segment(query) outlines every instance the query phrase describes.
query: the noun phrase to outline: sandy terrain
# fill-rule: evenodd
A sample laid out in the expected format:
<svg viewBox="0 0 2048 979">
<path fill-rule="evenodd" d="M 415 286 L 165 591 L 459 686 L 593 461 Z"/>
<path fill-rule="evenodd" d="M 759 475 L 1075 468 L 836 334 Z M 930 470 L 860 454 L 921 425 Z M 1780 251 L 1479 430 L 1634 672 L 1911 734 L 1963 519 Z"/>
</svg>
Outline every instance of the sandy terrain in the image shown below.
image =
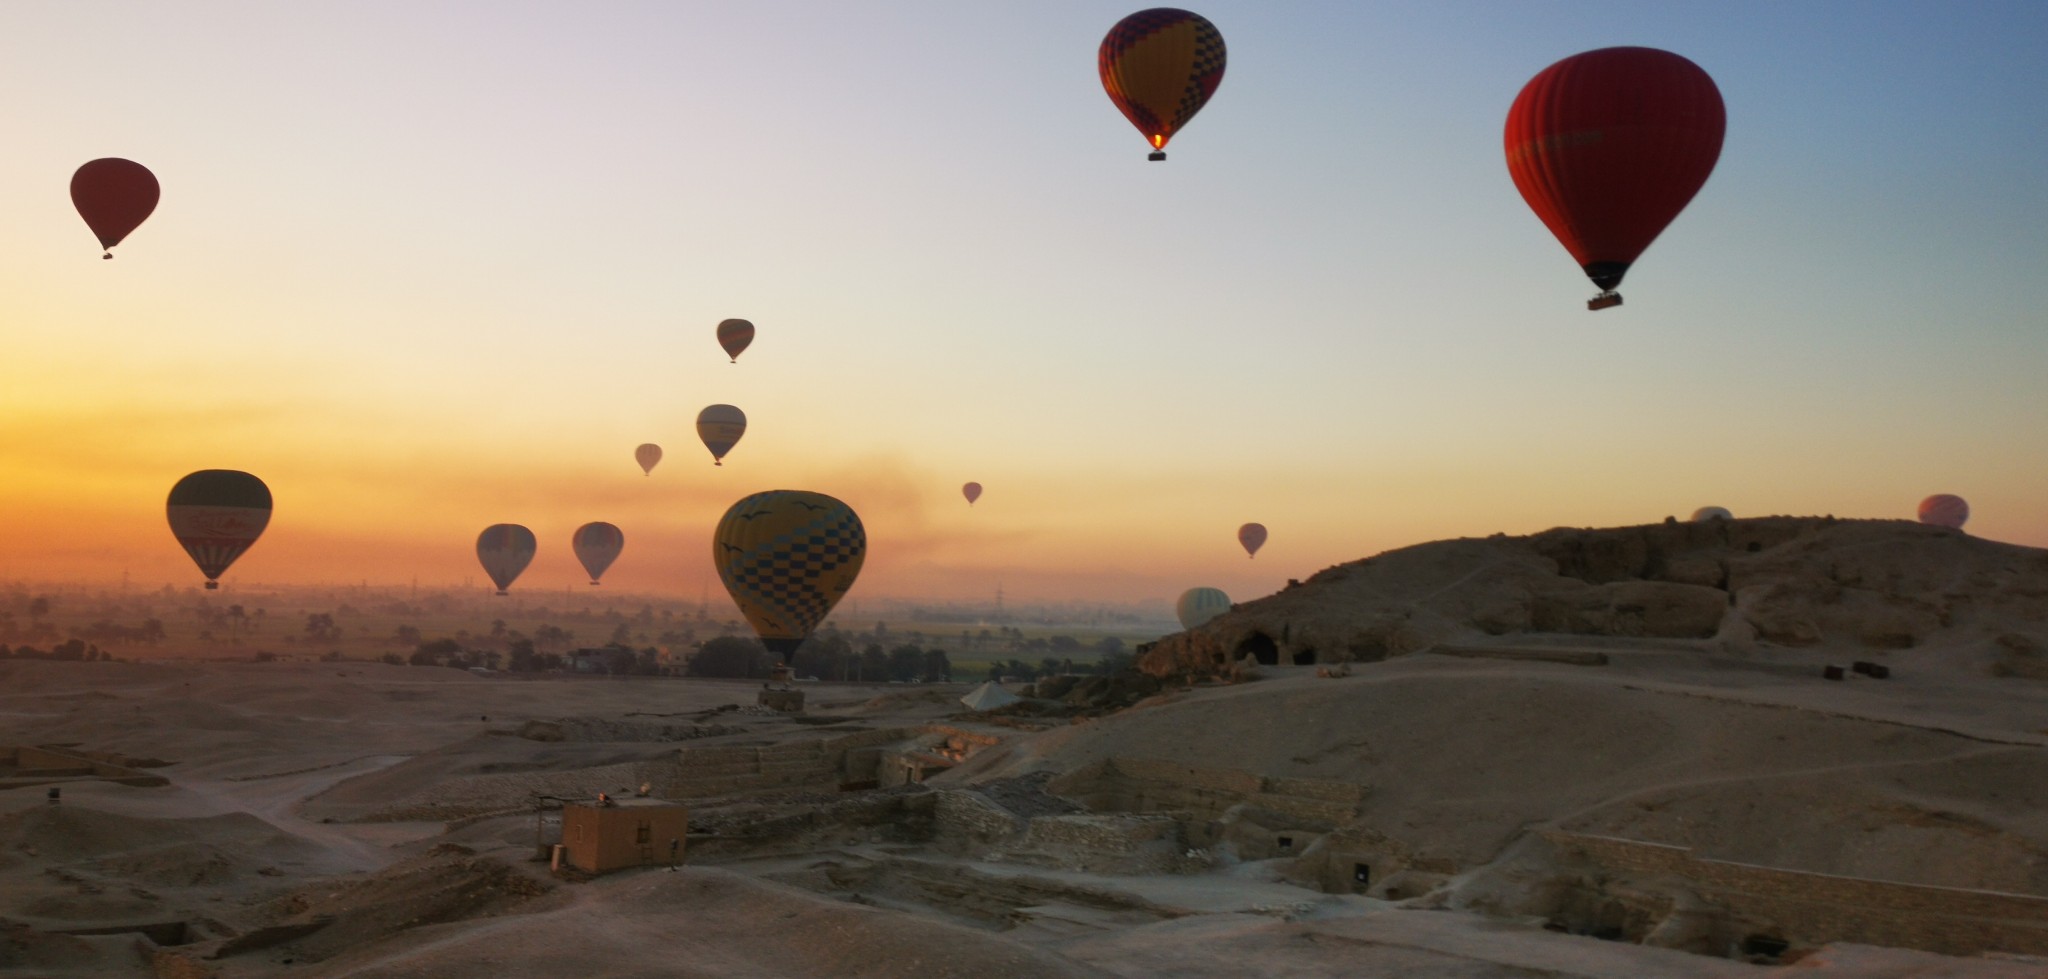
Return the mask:
<svg viewBox="0 0 2048 979">
<path fill-rule="evenodd" d="M 2042 979 L 2048 956 L 1995 945 L 2048 938 L 2048 867 L 2048 682 L 1999 670 L 1981 629 L 1885 652 L 1890 678 L 1823 681 L 1816 666 L 1871 654 L 1829 639 L 1795 647 L 1531 633 L 1486 637 L 1498 649 L 1602 653 L 1560 661 L 1414 652 L 1319 678 L 1314 666 L 1263 666 L 1249 683 L 1186 682 L 1121 712 L 1067 718 L 1041 701 L 996 717 L 965 714 L 953 699 L 971 687 L 807 685 L 811 709 L 799 718 L 751 710 L 752 683 L 644 678 L 527 680 L 385 664 L 157 664 L 0 661 L 0 745 L 63 745 L 141 764 L 171 784 L 144 788 L 89 778 L 0 790 L 0 974 L 29 976 L 889 976 L 1925 977 Z M 631 793 L 648 780 L 692 805 L 690 856 L 680 872 L 641 867 L 593 879 L 552 875 L 537 857 L 533 794 Z M 891 740 L 839 755 L 840 775 L 769 791 L 710 789 L 708 759 Z M 847 759 L 920 764 L 952 749 L 968 758 L 922 785 L 866 789 Z M 1982 955 L 1933 954 L 1984 917 L 1975 907 L 2002 909 Z M 1907 917 L 1855 919 L 1866 882 L 1878 901 L 1933 901 Z M 1602 855 L 1616 852 L 1703 870 L 1649 873 Z M 1330 886 L 1351 864 L 1371 860 L 1371 885 Z M 1786 939 L 1744 961 L 1737 940 L 1749 934 Z M 1807 940 L 1854 925 L 1887 941 Z M 1758 904 L 1756 879 L 1794 892 Z"/>
</svg>

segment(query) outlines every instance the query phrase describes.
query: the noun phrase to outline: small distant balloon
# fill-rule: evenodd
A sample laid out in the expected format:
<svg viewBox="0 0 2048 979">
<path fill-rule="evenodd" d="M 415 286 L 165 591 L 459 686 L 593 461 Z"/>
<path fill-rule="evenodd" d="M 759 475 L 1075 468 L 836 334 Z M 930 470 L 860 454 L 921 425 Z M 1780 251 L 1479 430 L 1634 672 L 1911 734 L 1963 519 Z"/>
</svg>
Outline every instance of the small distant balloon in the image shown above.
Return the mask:
<svg viewBox="0 0 2048 979">
<path fill-rule="evenodd" d="M 756 330 L 753 324 L 747 320 L 734 318 L 721 321 L 716 328 L 717 341 L 730 358 L 732 363 L 736 363 L 737 356 L 748 347 L 754 338 Z"/>
<path fill-rule="evenodd" d="M 537 549 L 536 536 L 526 527 L 515 524 L 495 524 L 486 528 L 479 536 L 476 546 L 478 558 L 497 588 L 496 595 L 506 595 L 510 586 L 530 563 Z"/>
<path fill-rule="evenodd" d="M 1184 592 L 1176 602 L 1176 615 L 1184 630 L 1191 630 L 1230 610 L 1231 602 L 1226 593 L 1213 587 L 1194 587 Z"/>
<path fill-rule="evenodd" d="M 633 455 L 645 474 L 651 474 L 652 469 L 659 463 L 663 455 L 663 451 L 659 445 L 651 443 L 646 443 L 638 446 Z"/>
<path fill-rule="evenodd" d="M 745 414 L 734 405 L 714 404 L 703 409 L 697 418 L 696 427 L 701 440 L 714 457 L 715 465 L 722 465 L 722 459 L 742 437 L 746 429 L 747 422 Z"/>
<path fill-rule="evenodd" d="M 1197 113 L 1218 88 L 1226 69 L 1227 51 L 1222 35 L 1212 22 L 1189 11 L 1163 7 L 1143 10 L 1125 17 L 1110 29 L 1098 48 L 1098 72 L 1108 97 L 1151 145 L 1150 161 L 1164 161 L 1166 144 Z"/>
<path fill-rule="evenodd" d="M 271 517 L 273 500 L 265 483 L 249 473 L 232 470 L 202 470 L 183 477 L 171 489 L 167 503 L 167 516 L 172 532 L 206 577 L 205 589 L 218 589 L 218 577 L 259 538 Z"/>
<path fill-rule="evenodd" d="M 623 536 L 621 530 L 611 523 L 599 521 L 585 524 L 577 529 L 572 538 L 572 549 L 589 575 L 591 585 L 598 585 L 602 575 L 621 553 L 623 546 Z"/>
<path fill-rule="evenodd" d="M 112 259 L 111 250 L 150 216 L 159 201 L 160 187 L 156 178 L 146 167 L 125 159 L 101 158 L 84 163 L 75 171 L 70 183 L 70 193 L 75 207 L 103 247 L 103 258 Z"/>
<path fill-rule="evenodd" d="M 1918 505 L 1918 518 L 1921 523 L 1953 529 L 1961 529 L 1970 516 L 1969 506 L 1962 497 L 1950 494 L 1937 494 L 1926 498 Z"/>
<path fill-rule="evenodd" d="M 966 482 L 962 488 L 962 493 L 968 503 L 972 506 L 982 494 L 983 488 L 978 482 Z"/>
<path fill-rule="evenodd" d="M 867 541 L 862 523 L 851 508 L 833 497 L 808 491 L 774 490 L 749 495 L 730 506 L 713 532 L 712 557 L 723 583 L 766 647 L 788 664 L 793 654 L 854 583 L 863 564 Z"/>
<path fill-rule="evenodd" d="M 1733 514 L 1726 508 L 1715 506 L 1706 506 L 1696 509 L 1689 518 L 1693 522 L 1704 522 L 1712 520 L 1733 520 Z"/>
<path fill-rule="evenodd" d="M 1254 522 L 1242 525 L 1238 531 L 1238 540 L 1249 556 L 1254 556 L 1266 541 L 1268 535 L 1267 530 L 1262 524 Z"/>
</svg>

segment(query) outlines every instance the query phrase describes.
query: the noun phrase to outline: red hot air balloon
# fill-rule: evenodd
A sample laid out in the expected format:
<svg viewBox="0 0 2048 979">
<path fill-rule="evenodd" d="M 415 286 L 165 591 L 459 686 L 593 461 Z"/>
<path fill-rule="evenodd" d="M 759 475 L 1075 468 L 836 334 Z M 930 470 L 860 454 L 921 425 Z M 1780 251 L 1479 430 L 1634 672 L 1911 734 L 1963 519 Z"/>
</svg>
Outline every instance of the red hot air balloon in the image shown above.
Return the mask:
<svg viewBox="0 0 2048 979">
<path fill-rule="evenodd" d="M 1242 525 L 1238 531 L 1238 539 L 1240 543 L 1247 552 L 1248 557 L 1255 556 L 1257 550 L 1261 548 L 1267 538 L 1267 530 L 1262 524 L 1254 522 Z"/>
<path fill-rule="evenodd" d="M 723 350 L 728 353 L 732 363 L 736 363 L 737 356 L 749 346 L 755 335 L 755 328 L 750 321 L 743 319 L 726 319 L 719 323 L 716 329 L 716 338 Z"/>
<path fill-rule="evenodd" d="M 217 579 L 262 534 L 272 513 L 272 497 L 265 483 L 249 473 L 231 470 L 201 470 L 181 478 L 170 491 L 167 503 L 167 516 L 173 534 L 205 575 L 205 589 L 218 589 Z"/>
<path fill-rule="evenodd" d="M 1504 139 L 1508 170 L 1523 198 L 1603 292 L 1588 304 L 1592 310 L 1621 304 L 1617 286 L 1632 264 L 1699 191 L 1719 158 L 1725 130 L 1725 107 L 1713 80 L 1693 62 L 1670 52 L 1645 47 L 1614 47 L 1580 53 L 1551 65 L 1526 84 L 1509 110 Z"/>
<path fill-rule="evenodd" d="M 982 486 L 977 482 L 968 482 L 963 485 L 962 490 L 963 495 L 971 507 L 976 502 L 982 493 Z"/>
<path fill-rule="evenodd" d="M 1924 524 L 1960 530 L 1970 515 L 1969 506 L 1962 497 L 1951 494 L 1937 494 L 1925 498 L 1918 506 L 1918 520 Z"/>
<path fill-rule="evenodd" d="M 572 549 L 590 576 L 592 585 L 598 585 L 602 575 L 621 553 L 623 546 L 623 535 L 619 528 L 607 522 L 598 521 L 585 524 L 576 530 L 572 539 Z"/>
<path fill-rule="evenodd" d="M 1144 135 L 1154 150 L 1147 159 L 1163 162 L 1166 143 L 1191 120 L 1218 88 L 1226 67 L 1226 48 L 1220 32 L 1211 22 L 1192 12 L 1171 8 L 1152 8 L 1126 16 L 1107 33 L 1098 50 L 1098 71 L 1107 94 L 1122 113 Z"/>
<path fill-rule="evenodd" d="M 111 259 L 111 249 L 150 216 L 159 201 L 160 186 L 153 174 L 141 165 L 121 158 L 103 158 L 90 161 L 78 168 L 71 179 L 70 192 L 75 207 L 105 250 L 102 258 Z"/>
</svg>

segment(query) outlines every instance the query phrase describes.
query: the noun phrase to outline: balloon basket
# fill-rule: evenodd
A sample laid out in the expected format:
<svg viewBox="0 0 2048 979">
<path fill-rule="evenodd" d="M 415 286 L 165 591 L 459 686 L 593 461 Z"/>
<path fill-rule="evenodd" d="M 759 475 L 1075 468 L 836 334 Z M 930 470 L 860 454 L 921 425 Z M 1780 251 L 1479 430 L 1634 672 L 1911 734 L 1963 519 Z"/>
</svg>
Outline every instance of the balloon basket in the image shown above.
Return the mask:
<svg viewBox="0 0 2048 979">
<path fill-rule="evenodd" d="M 1155 151 L 1147 155 L 1148 161 L 1159 162 L 1166 160 L 1166 154 L 1162 151 Z"/>
<path fill-rule="evenodd" d="M 1623 301 L 1622 296 L 1616 292 L 1605 292 L 1589 300 L 1586 307 L 1590 310 L 1594 311 L 1622 305 Z"/>
<path fill-rule="evenodd" d="M 218 590 L 218 582 L 210 580 L 205 582 L 204 586 L 205 590 Z"/>
</svg>

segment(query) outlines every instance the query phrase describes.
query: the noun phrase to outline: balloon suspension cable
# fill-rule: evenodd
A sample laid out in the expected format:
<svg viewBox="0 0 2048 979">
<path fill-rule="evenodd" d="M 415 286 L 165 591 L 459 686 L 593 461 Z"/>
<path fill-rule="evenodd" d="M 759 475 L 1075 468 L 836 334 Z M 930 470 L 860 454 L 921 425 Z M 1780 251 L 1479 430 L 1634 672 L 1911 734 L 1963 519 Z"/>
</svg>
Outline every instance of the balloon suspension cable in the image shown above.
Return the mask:
<svg viewBox="0 0 2048 979">
<path fill-rule="evenodd" d="M 1611 290 L 1606 290 L 1588 301 L 1587 306 L 1589 310 L 1594 311 L 1622 305 L 1624 300 L 1618 292 Z"/>
</svg>

